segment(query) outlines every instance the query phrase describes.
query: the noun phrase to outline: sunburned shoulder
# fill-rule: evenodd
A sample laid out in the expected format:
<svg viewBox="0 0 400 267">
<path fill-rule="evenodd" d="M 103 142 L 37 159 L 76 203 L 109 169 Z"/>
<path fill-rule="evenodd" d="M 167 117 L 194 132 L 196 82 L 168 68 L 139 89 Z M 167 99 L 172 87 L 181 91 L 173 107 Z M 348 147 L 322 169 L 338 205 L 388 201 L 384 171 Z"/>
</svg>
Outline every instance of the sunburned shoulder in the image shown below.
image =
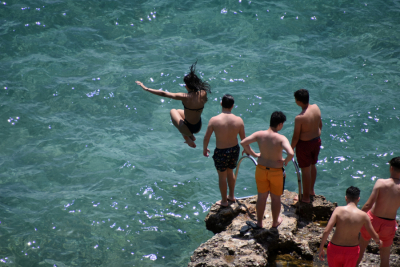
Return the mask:
<svg viewBox="0 0 400 267">
<path fill-rule="evenodd" d="M 389 179 L 378 179 L 375 184 L 375 187 L 381 187 L 385 186 L 389 184 L 391 184 L 392 181 Z"/>
</svg>

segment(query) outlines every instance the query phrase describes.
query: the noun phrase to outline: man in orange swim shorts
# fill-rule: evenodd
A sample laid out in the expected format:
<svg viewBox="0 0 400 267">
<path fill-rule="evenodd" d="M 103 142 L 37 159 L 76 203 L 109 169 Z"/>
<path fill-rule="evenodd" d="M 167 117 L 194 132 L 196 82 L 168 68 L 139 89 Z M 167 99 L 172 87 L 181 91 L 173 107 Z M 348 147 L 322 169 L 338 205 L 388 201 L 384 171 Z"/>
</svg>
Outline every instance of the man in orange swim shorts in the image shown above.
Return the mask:
<svg viewBox="0 0 400 267">
<path fill-rule="evenodd" d="M 367 213 L 375 230 L 378 234 L 380 239 L 383 241 L 383 245 L 380 250 L 381 267 L 388 267 L 389 265 L 390 250 L 397 227 L 396 217 L 398 208 L 400 207 L 400 157 L 395 157 L 389 161 L 390 167 L 390 178 L 386 179 L 378 179 L 367 202 L 363 206 L 362 210 Z M 361 229 L 360 248 L 360 255 L 357 263 L 357 267 L 361 261 L 366 248 L 371 238 L 364 228 Z"/>
<path fill-rule="evenodd" d="M 256 228 L 263 228 L 263 220 L 266 203 L 269 193 L 271 192 L 272 227 L 277 228 L 282 222 L 282 218 L 279 216 L 281 208 L 281 200 L 280 198 L 283 193 L 283 166 L 286 166 L 292 159 L 294 155 L 294 152 L 287 138 L 284 136 L 278 133 L 283 127 L 286 117 L 282 112 L 275 111 L 271 116 L 270 125 L 269 129 L 265 131 L 260 131 L 256 132 L 242 140 L 241 143 L 246 153 L 254 157 L 258 157 L 258 164 L 256 168 L 255 177 L 257 185 L 258 197 L 256 206 L 257 220 Z M 250 148 L 250 144 L 257 141 L 261 153 L 256 153 Z M 282 156 L 282 150 L 287 151 L 287 156 L 284 160 Z"/>
</svg>

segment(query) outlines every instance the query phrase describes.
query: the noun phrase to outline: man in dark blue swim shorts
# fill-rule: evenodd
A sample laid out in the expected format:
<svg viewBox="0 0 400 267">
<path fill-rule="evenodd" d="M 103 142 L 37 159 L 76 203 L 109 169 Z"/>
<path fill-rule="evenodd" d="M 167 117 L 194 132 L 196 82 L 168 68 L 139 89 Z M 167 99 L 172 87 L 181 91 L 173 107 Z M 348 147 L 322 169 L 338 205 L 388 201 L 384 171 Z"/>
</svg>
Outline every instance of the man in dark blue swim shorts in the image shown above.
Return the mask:
<svg viewBox="0 0 400 267">
<path fill-rule="evenodd" d="M 203 155 L 208 157 L 210 152 L 207 147 L 212 134 L 214 131 L 216 138 L 216 147 L 213 158 L 219 177 L 219 187 L 221 195 L 221 199 L 215 203 L 225 207 L 229 205 L 229 201 L 235 202 L 234 191 L 236 181 L 236 177 L 234 175 L 233 170 L 236 166 L 240 151 L 237 137 L 238 133 L 242 141 L 245 137 L 245 133 L 243 120 L 239 117 L 231 113 L 234 104 L 234 100 L 232 96 L 227 94 L 222 99 L 221 105 L 222 107 L 222 113 L 210 119 L 204 138 L 203 147 Z M 227 190 L 229 186 L 229 194 L 227 197 Z"/>
<path fill-rule="evenodd" d="M 236 168 L 237 163 L 240 151 L 240 149 L 239 144 L 235 146 L 230 148 L 222 149 L 215 148 L 214 153 L 213 157 L 215 166 L 218 171 L 224 172 L 227 168 L 232 169 Z"/>
</svg>

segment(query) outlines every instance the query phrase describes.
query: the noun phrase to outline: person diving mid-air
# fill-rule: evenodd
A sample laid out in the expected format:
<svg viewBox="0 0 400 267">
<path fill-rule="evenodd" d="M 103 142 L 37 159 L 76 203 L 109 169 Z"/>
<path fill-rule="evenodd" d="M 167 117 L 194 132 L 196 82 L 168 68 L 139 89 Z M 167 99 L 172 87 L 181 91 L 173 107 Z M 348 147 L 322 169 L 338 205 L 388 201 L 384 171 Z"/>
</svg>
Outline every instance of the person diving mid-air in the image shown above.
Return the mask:
<svg viewBox="0 0 400 267">
<path fill-rule="evenodd" d="M 140 80 L 135 82 L 144 89 L 144 90 L 156 95 L 182 101 L 184 109 L 171 109 L 170 114 L 172 122 L 182 135 L 188 145 L 193 148 L 196 147 L 194 134 L 200 132 L 202 124 L 201 116 L 204 106 L 207 101 L 207 93 L 211 93 L 210 86 L 206 81 L 203 81 L 195 74 L 196 62 L 190 68 L 190 72 L 183 78 L 187 92 L 183 93 L 173 93 L 147 88 Z"/>
</svg>

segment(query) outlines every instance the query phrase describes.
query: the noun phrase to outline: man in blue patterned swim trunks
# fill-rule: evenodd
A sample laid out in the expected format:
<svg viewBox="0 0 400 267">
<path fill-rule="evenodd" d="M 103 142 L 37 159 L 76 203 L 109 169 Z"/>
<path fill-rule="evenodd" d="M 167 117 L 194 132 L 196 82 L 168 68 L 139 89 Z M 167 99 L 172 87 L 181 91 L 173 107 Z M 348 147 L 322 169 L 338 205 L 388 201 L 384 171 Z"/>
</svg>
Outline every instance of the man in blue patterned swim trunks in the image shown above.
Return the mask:
<svg viewBox="0 0 400 267">
<path fill-rule="evenodd" d="M 203 155 L 208 157 L 210 151 L 207 147 L 213 132 L 215 133 L 216 139 L 216 148 L 213 155 L 214 163 L 218 173 L 219 179 L 219 187 L 221 194 L 221 199 L 215 203 L 225 207 L 229 205 L 229 201 L 235 202 L 234 191 L 236 181 L 236 177 L 234 175 L 233 170 L 236 166 L 240 151 L 237 137 L 238 133 L 242 141 L 245 137 L 245 132 L 243 120 L 239 117 L 231 113 L 234 105 L 234 99 L 231 95 L 227 94 L 223 96 L 221 104 L 222 108 L 222 113 L 210 119 L 204 138 L 203 147 Z M 229 186 L 229 196 L 227 196 L 227 190 Z"/>
</svg>

